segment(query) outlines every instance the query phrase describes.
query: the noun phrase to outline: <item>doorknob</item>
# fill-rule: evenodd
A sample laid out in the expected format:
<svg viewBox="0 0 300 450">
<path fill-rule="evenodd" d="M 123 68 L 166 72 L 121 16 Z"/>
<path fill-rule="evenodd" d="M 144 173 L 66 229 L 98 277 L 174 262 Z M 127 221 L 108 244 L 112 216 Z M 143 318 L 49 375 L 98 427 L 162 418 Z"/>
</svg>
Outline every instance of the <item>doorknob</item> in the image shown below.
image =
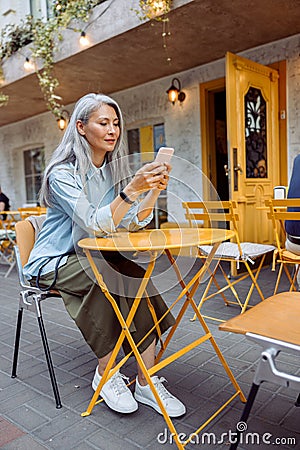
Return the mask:
<svg viewBox="0 0 300 450">
<path fill-rule="evenodd" d="M 225 175 L 228 176 L 229 174 L 229 169 L 227 164 L 224 165 Z"/>
<path fill-rule="evenodd" d="M 240 171 L 241 175 L 243 172 L 243 171 L 240 165 L 241 164 L 236 164 L 238 165 L 234 166 L 234 171 L 236 172 Z"/>
</svg>

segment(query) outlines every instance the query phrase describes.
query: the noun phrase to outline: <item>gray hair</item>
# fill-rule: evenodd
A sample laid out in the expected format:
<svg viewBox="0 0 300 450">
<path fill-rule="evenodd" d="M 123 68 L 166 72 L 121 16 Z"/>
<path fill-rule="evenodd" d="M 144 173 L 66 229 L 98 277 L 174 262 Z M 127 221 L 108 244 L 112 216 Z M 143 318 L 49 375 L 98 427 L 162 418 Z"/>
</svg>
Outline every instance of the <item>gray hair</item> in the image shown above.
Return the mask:
<svg viewBox="0 0 300 450">
<path fill-rule="evenodd" d="M 75 106 L 65 133 L 60 144 L 53 153 L 50 161 L 44 172 L 44 176 L 40 192 L 40 203 L 46 206 L 51 206 L 51 196 L 49 188 L 49 176 L 54 167 L 60 164 L 68 162 L 73 162 L 79 173 L 84 186 L 87 172 L 92 163 L 92 153 L 91 148 L 86 138 L 79 133 L 75 123 L 79 120 L 86 125 L 91 115 L 104 104 L 113 107 L 119 120 L 120 134 L 115 147 L 114 151 L 107 154 L 107 160 L 110 164 L 113 179 L 114 187 L 116 194 L 122 189 L 131 176 L 127 158 L 123 158 L 128 154 L 123 142 L 124 130 L 124 124 L 121 110 L 116 101 L 106 95 L 100 94 L 90 93 L 79 99 Z"/>
</svg>

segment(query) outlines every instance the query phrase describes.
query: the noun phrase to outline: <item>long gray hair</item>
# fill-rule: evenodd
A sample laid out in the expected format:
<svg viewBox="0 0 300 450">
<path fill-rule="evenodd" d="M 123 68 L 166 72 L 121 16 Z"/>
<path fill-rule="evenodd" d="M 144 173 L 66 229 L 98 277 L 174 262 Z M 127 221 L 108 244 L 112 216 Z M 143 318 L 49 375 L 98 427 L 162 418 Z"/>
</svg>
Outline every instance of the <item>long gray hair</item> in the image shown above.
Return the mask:
<svg viewBox="0 0 300 450">
<path fill-rule="evenodd" d="M 116 101 L 106 95 L 100 94 L 90 93 L 79 99 L 75 106 L 65 133 L 60 144 L 53 153 L 50 161 L 44 172 L 44 176 L 40 192 L 40 204 L 47 206 L 51 206 L 51 194 L 49 188 L 49 176 L 53 168 L 60 164 L 68 162 L 73 162 L 76 166 L 84 186 L 87 172 L 92 163 L 92 153 L 90 145 L 84 136 L 79 133 L 75 124 L 79 119 L 83 124 L 87 124 L 91 114 L 105 104 L 113 107 L 119 120 L 120 134 L 113 152 L 107 153 L 107 159 L 110 164 L 113 180 L 114 188 L 117 195 L 120 191 L 129 180 L 131 176 L 127 157 L 126 159 L 127 151 L 123 143 L 124 127 L 122 114 L 119 106 Z"/>
</svg>

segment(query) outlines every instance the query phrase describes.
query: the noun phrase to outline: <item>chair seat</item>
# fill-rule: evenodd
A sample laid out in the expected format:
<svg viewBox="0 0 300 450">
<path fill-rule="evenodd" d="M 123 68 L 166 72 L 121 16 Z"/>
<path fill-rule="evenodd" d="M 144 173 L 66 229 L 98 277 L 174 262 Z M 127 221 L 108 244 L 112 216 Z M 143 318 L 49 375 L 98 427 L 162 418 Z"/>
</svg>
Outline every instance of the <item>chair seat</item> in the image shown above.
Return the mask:
<svg viewBox="0 0 300 450">
<path fill-rule="evenodd" d="M 242 254 L 240 254 L 239 248 L 236 243 L 229 242 L 225 242 L 220 245 L 215 256 L 217 258 L 224 258 L 240 260 L 251 260 L 270 252 L 273 252 L 276 248 L 272 245 L 268 245 L 256 243 L 246 242 L 241 243 Z M 212 246 L 200 246 L 199 249 L 204 255 L 208 255 L 211 250 Z"/>
<path fill-rule="evenodd" d="M 284 250 L 280 252 L 280 258 L 281 258 L 285 261 L 290 261 L 292 262 L 299 261 L 300 264 L 300 255 L 298 255 L 287 250 Z"/>
</svg>

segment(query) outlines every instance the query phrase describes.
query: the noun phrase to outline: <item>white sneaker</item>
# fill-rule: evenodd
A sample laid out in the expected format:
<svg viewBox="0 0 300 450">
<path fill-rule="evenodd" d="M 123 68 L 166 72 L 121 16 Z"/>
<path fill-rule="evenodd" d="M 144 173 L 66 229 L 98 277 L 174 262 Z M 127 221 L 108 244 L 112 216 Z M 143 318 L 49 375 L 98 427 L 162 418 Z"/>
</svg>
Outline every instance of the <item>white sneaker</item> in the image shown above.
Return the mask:
<svg viewBox="0 0 300 450">
<path fill-rule="evenodd" d="M 132 413 L 138 409 L 138 405 L 131 392 L 124 381 L 124 379 L 128 381 L 129 379 L 118 371 L 104 384 L 100 393 L 103 398 L 105 402 L 111 409 L 120 413 Z M 100 382 L 101 378 L 97 367 L 95 373 L 92 383 L 92 387 L 95 392 Z"/>
<path fill-rule="evenodd" d="M 185 405 L 168 391 L 162 383 L 167 380 L 165 378 L 156 376 L 152 376 L 151 379 L 157 391 L 159 396 L 163 403 L 167 412 L 170 417 L 178 417 L 185 414 L 186 410 Z M 143 386 L 139 385 L 138 378 L 136 378 L 136 384 L 135 391 L 134 395 L 136 400 L 141 403 L 148 405 L 155 409 L 158 413 L 162 414 L 161 410 L 153 394 L 149 385 Z"/>
</svg>

